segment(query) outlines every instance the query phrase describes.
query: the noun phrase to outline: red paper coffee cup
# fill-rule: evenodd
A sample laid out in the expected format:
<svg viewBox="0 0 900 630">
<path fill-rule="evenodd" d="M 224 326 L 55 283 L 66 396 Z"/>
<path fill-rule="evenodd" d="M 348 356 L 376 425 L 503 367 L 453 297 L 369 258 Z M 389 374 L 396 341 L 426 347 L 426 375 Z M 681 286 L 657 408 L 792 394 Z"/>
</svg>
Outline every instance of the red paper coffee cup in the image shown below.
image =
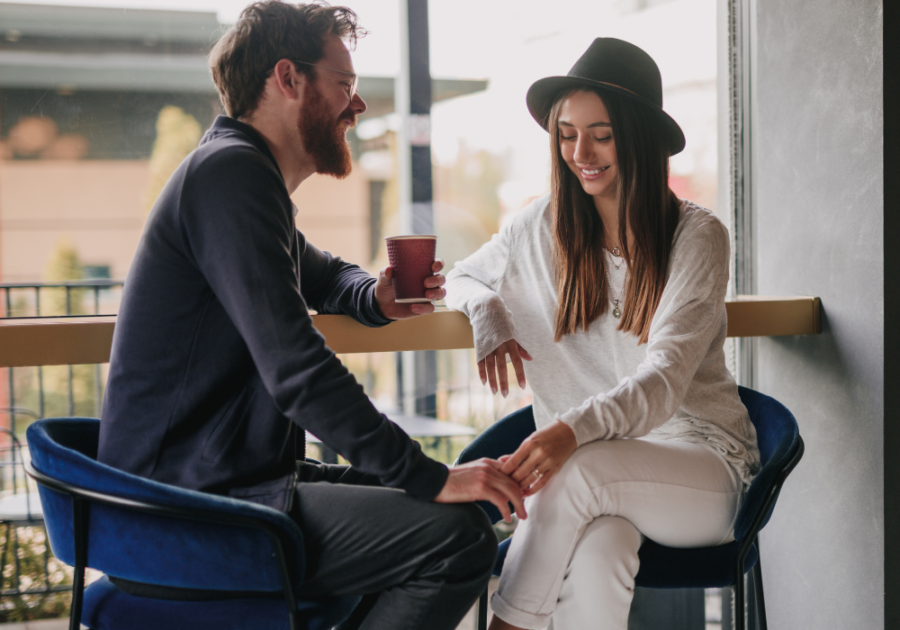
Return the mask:
<svg viewBox="0 0 900 630">
<path fill-rule="evenodd" d="M 395 293 L 395 302 L 402 303 L 429 302 L 425 295 L 426 288 L 424 284 L 425 279 L 433 274 L 432 266 L 435 259 L 436 247 L 436 236 L 430 235 L 388 236 L 386 240 L 389 263 L 393 270 L 393 285 Z"/>
</svg>

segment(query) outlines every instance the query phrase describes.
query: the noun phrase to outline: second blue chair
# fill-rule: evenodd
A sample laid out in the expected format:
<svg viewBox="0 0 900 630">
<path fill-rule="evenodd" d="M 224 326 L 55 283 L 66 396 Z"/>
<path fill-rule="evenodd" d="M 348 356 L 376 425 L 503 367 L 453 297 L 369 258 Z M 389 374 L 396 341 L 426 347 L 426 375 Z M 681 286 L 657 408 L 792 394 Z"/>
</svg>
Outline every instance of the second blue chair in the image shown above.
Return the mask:
<svg viewBox="0 0 900 630">
<path fill-rule="evenodd" d="M 38 482 L 51 549 L 58 559 L 75 567 L 75 581 L 69 629 L 78 630 L 79 622 L 93 630 L 205 630 L 328 630 L 348 617 L 360 600 L 352 596 L 309 600 L 297 595 L 305 572 L 303 537 L 299 526 L 281 512 L 244 501 L 178 488 L 125 473 L 96 461 L 99 432 L 99 419 L 76 418 L 40 420 L 28 428 L 27 437 L 32 459 L 27 472 Z M 84 567 L 93 568 L 108 574 L 84 589 Z"/>
<path fill-rule="evenodd" d="M 768 522 L 783 483 L 803 455 L 804 447 L 795 418 L 784 406 L 772 398 L 739 386 L 739 394 L 756 429 L 762 467 L 748 490 L 737 517 L 733 542 L 721 546 L 687 549 L 666 547 L 648 539 L 639 550 L 640 566 L 635 585 L 647 588 L 714 588 L 733 587 L 735 595 L 735 630 L 745 630 L 746 622 L 744 614 L 745 588 L 743 575 L 753 570 L 756 610 L 760 630 L 767 630 L 759 552 L 758 533 Z M 464 450 L 459 459 L 463 463 L 483 457 L 495 458 L 514 452 L 521 442 L 535 430 L 533 415 L 526 409 L 508 416 L 485 431 Z M 500 544 L 494 574 L 500 576 L 511 538 Z M 479 603 L 478 630 L 486 630 L 487 596 L 485 592 Z M 493 523 L 499 521 L 500 513 L 492 504 L 482 503 Z"/>
</svg>

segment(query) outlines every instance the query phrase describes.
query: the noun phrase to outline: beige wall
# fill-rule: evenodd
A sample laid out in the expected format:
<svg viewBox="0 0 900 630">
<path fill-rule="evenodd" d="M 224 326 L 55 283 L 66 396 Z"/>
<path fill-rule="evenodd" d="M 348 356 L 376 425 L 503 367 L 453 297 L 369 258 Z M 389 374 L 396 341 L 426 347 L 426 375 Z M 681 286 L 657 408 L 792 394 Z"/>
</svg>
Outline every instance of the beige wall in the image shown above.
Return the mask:
<svg viewBox="0 0 900 630">
<path fill-rule="evenodd" d="M 147 161 L 2 161 L 0 165 L 0 251 L 3 280 L 7 282 L 28 282 L 41 280 L 56 244 L 63 238 L 69 238 L 77 248 L 83 264 L 94 265 L 110 265 L 112 277 L 124 277 L 140 237 L 144 221 L 142 198 L 147 181 Z"/>
<path fill-rule="evenodd" d="M 356 167 L 348 178 L 340 181 L 330 177 L 314 175 L 301 185 L 292 197 L 299 210 L 296 221 L 297 226 L 317 248 L 340 256 L 349 262 L 365 265 L 370 261 L 369 228 L 369 198 L 368 181 L 362 173 L 362 169 Z"/>
<path fill-rule="evenodd" d="M 30 282 L 44 280 L 46 268 L 56 244 L 63 238 L 69 238 L 75 245 L 84 265 L 110 265 L 112 278 L 124 278 L 140 238 L 145 218 L 143 197 L 148 181 L 148 162 L 142 161 L 0 161 L 0 279 L 5 282 Z M 364 264 L 369 261 L 368 225 L 369 207 L 367 179 L 358 170 L 344 181 L 315 175 L 305 182 L 292 197 L 299 209 L 297 225 L 317 247 L 341 256 L 349 261 Z"/>
</svg>

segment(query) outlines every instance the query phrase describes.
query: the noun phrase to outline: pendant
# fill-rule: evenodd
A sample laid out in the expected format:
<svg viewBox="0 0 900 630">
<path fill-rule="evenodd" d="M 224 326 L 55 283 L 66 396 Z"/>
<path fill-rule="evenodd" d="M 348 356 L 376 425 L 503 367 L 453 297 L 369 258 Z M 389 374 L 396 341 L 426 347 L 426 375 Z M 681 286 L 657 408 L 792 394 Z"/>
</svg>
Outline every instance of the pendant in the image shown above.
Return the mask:
<svg viewBox="0 0 900 630">
<path fill-rule="evenodd" d="M 620 247 L 614 247 L 611 253 L 616 257 L 621 257 L 621 252 L 619 248 Z"/>
<path fill-rule="evenodd" d="M 612 314 L 614 318 L 619 319 L 621 315 L 621 311 L 618 307 L 618 300 L 614 300 L 614 307 L 612 311 Z"/>
</svg>

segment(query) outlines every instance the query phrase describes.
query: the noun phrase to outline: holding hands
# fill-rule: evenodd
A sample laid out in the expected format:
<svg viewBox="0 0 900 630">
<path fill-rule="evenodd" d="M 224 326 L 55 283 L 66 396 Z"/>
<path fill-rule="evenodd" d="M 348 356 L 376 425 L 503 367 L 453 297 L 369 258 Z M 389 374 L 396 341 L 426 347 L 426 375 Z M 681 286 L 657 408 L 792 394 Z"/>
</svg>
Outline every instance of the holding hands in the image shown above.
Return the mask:
<svg viewBox="0 0 900 630">
<path fill-rule="evenodd" d="M 462 503 L 480 500 L 485 500 L 495 505 L 507 523 L 511 522 L 511 514 L 509 504 L 512 503 L 515 513 L 522 519 L 528 518 L 523 501 L 523 493 L 519 485 L 512 478 L 502 471 L 503 464 L 495 460 L 483 458 L 465 464 L 450 467 L 448 478 L 443 488 L 434 500 L 438 503 Z"/>
<path fill-rule="evenodd" d="M 536 431 L 529 436 L 512 455 L 502 457 L 502 472 L 512 478 L 519 486 L 526 497 L 534 494 L 544 487 L 574 452 L 578 446 L 574 431 L 566 424 L 558 420 L 553 423 Z"/>
</svg>

